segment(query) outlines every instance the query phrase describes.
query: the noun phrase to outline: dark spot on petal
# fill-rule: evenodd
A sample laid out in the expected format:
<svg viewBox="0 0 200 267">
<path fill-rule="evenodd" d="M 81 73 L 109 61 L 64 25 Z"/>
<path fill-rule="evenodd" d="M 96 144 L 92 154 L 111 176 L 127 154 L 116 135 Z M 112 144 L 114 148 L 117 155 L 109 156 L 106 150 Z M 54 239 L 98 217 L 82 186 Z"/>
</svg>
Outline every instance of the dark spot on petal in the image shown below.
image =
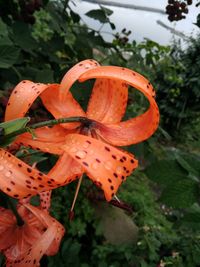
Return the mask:
<svg viewBox="0 0 200 267">
<path fill-rule="evenodd" d="M 106 146 L 105 145 L 105 150 L 110 152 L 110 148 Z"/>
<path fill-rule="evenodd" d="M 32 169 L 28 167 L 27 170 L 27 172 L 31 173 L 32 171 Z"/>
</svg>

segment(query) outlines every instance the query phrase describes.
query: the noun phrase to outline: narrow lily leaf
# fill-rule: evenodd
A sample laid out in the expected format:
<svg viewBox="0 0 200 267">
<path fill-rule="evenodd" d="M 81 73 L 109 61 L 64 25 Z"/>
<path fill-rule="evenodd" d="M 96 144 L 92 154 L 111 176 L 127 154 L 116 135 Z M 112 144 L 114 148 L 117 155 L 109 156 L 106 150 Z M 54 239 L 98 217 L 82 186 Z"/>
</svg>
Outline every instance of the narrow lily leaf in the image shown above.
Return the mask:
<svg viewBox="0 0 200 267">
<path fill-rule="evenodd" d="M 4 135 L 7 135 L 21 129 L 26 127 L 27 123 L 31 120 L 30 119 L 29 117 L 23 117 L 25 118 L 21 118 L 8 121 L 1 123 L 0 124 L 0 128 L 3 128 L 4 130 Z"/>
<path fill-rule="evenodd" d="M 0 124 L 0 131 L 1 133 L 0 138 L 3 138 L 3 141 L 0 142 L 1 143 L 0 145 L 1 147 L 9 145 L 15 138 L 15 137 L 10 138 L 6 138 L 5 136 L 23 128 L 25 128 L 27 124 L 30 120 L 30 118 L 28 117 L 23 117 L 25 118 L 21 118 L 8 121 L 1 123 Z"/>
</svg>

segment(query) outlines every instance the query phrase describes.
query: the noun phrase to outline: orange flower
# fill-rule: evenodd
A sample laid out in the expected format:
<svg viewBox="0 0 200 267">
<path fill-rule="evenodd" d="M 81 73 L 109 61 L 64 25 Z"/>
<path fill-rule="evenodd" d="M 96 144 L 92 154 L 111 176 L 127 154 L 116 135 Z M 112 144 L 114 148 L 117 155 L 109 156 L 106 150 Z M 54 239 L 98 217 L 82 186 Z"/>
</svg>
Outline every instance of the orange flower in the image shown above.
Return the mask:
<svg viewBox="0 0 200 267">
<path fill-rule="evenodd" d="M 46 127 L 35 131 L 37 138 L 32 140 L 31 135 L 27 133 L 20 136 L 16 142 L 36 148 L 43 151 L 61 155 L 54 168 L 50 171 L 49 175 L 55 179 L 62 176 L 66 183 L 70 182 L 81 175 L 84 172 L 100 187 L 104 190 L 105 196 L 108 201 L 113 197 L 119 186 L 133 170 L 137 167 L 138 163 L 134 156 L 113 146 L 124 146 L 137 143 L 145 140 L 151 136 L 157 129 L 159 121 L 159 111 L 154 98 L 155 92 L 151 84 L 141 75 L 129 69 L 113 66 L 100 66 L 95 60 L 86 60 L 79 63 L 67 72 L 60 84 L 38 84 L 28 81 L 23 81 L 16 86 L 10 98 L 6 111 L 5 119 L 8 120 L 24 116 L 35 99 L 40 95 L 44 105 L 51 113 L 56 118 L 63 118 L 75 116 L 79 116 L 87 118 L 84 123 L 69 123 L 51 128 Z M 131 86 L 142 92 L 149 102 L 149 108 L 145 113 L 127 121 L 121 121 L 126 109 L 128 94 L 128 86 Z M 96 79 L 86 113 L 83 110 L 73 97 L 69 90 L 75 81 L 83 82 L 90 79 Z"/>
<path fill-rule="evenodd" d="M 44 209 L 40 209 L 39 207 L 35 207 L 29 204 L 18 204 L 18 213 L 24 221 L 24 224 L 20 226 L 17 223 L 16 218 L 10 210 L 2 208 L 0 210 L 0 250 L 6 257 L 6 266 L 9 267 L 39 266 L 39 262 L 44 254 L 48 255 L 52 255 L 56 254 L 59 248 L 60 242 L 64 234 L 64 229 L 62 225 L 48 214 L 48 212 Z"/>
</svg>

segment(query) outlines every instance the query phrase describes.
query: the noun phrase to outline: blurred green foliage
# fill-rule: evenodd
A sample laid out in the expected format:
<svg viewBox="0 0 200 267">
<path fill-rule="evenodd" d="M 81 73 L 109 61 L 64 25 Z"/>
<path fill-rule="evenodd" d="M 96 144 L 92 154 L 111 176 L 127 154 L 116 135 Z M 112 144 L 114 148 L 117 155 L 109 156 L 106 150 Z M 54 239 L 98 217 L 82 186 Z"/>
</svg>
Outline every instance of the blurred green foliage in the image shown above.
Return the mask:
<svg viewBox="0 0 200 267">
<path fill-rule="evenodd" d="M 148 78 L 155 86 L 161 117 L 161 124 L 154 137 L 143 143 L 130 147 L 129 151 L 135 153 L 140 163 L 140 167 L 122 186 L 119 193 L 119 198 L 130 205 L 133 209 L 133 213 L 128 215 L 124 212 L 124 216 L 129 216 L 137 229 L 137 240 L 132 243 L 112 244 L 107 239 L 102 225 L 103 213 L 100 220 L 97 214 L 98 206 L 101 201 L 96 197 L 99 193 L 87 178 L 84 179 L 75 209 L 75 219 L 69 223 L 68 214 L 75 189 L 75 182 L 67 187 L 54 190 L 53 194 L 51 212 L 66 228 L 66 234 L 59 252 L 55 257 L 43 258 L 41 266 L 58 267 L 72 266 L 83 267 L 95 266 L 100 267 L 153 267 L 158 266 L 191 267 L 200 266 L 200 204 L 199 197 L 200 189 L 199 185 L 200 173 L 200 122 L 199 118 L 200 110 L 200 57 L 199 53 L 200 43 L 200 38 L 191 39 L 184 50 L 177 46 L 171 47 L 162 46 L 150 40 L 145 39 L 142 43 L 130 42 L 128 38 L 130 32 L 124 28 L 121 33 L 113 34 L 113 42 L 107 42 L 102 38 L 101 30 L 95 31 L 84 24 L 79 15 L 74 12 L 67 1 L 40 1 L 41 5 L 27 5 L 38 1 L 1 1 L 0 24 L 0 113 L 2 121 L 7 98 L 12 88 L 23 79 L 28 79 L 39 82 L 59 82 L 66 71 L 72 66 L 82 59 L 91 58 L 98 60 L 101 64 L 122 66 L 136 70 Z M 30 163 L 37 162 L 41 170 L 46 171 L 52 166 L 57 158 L 29 149 L 22 148 L 16 155 Z M 148 104 L 142 95 L 130 89 L 127 111 L 124 118 L 129 118 L 144 111 Z M 112 29 L 116 28 L 111 19 L 112 11 L 100 5 L 99 9 L 89 11 L 87 15 L 103 24 L 108 23 Z M 84 83 L 85 90 L 80 91 L 78 82 L 73 88 L 73 92 L 80 103 L 85 107 L 91 89 L 91 83 Z M 33 115 L 41 116 L 41 110 L 37 109 Z M 110 231 L 116 231 L 116 236 L 118 230 L 111 227 Z M 92 192 L 92 198 L 87 192 Z"/>
</svg>

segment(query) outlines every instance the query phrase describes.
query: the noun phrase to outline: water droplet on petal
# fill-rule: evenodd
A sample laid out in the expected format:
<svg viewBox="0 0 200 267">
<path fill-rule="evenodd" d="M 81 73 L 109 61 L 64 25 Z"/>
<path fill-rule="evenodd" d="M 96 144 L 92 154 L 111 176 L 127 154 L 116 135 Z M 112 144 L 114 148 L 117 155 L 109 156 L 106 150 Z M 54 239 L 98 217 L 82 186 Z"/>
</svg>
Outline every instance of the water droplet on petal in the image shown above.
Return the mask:
<svg viewBox="0 0 200 267">
<path fill-rule="evenodd" d="M 112 163 L 110 161 L 106 161 L 104 164 L 104 165 L 107 170 L 111 170 L 112 168 Z"/>
<path fill-rule="evenodd" d="M 89 143 L 87 142 L 86 141 L 83 145 L 83 149 L 84 147 L 85 149 L 89 147 Z"/>
<path fill-rule="evenodd" d="M 10 177 L 12 173 L 11 171 L 7 171 L 5 174 L 6 177 Z"/>
<path fill-rule="evenodd" d="M 95 162 L 93 163 L 92 163 L 91 167 L 95 170 L 99 167 L 99 163 Z"/>
<path fill-rule="evenodd" d="M 0 165 L 0 170 L 1 172 L 4 168 L 4 166 L 2 165 Z"/>
<path fill-rule="evenodd" d="M 84 151 L 79 150 L 76 154 L 76 156 L 77 156 L 82 159 L 86 157 L 87 153 Z"/>
<path fill-rule="evenodd" d="M 92 150 L 88 150 L 88 154 L 91 155 L 95 154 L 94 153 L 94 151 Z"/>
<path fill-rule="evenodd" d="M 77 152 L 77 148 L 73 147 L 70 149 L 71 154 L 72 153 L 73 153 Z"/>
<path fill-rule="evenodd" d="M 123 173 L 123 168 L 120 166 L 119 165 L 116 169 L 116 173 L 120 175 Z"/>
</svg>

